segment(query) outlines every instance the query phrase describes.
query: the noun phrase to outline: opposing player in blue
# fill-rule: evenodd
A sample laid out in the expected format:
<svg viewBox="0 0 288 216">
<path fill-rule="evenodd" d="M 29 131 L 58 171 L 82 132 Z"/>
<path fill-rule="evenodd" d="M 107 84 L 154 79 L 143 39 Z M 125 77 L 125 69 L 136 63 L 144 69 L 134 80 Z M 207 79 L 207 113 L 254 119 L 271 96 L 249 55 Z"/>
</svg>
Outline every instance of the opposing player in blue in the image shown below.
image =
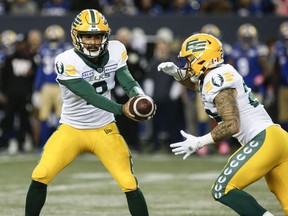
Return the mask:
<svg viewBox="0 0 288 216">
<path fill-rule="evenodd" d="M 159 65 L 158 69 L 172 76 L 182 84 L 189 88 L 198 89 L 201 96 L 204 108 L 209 116 L 219 123 L 218 125 L 205 135 L 198 137 L 188 134 L 183 131 L 181 133 L 185 139 L 184 141 L 171 144 L 172 151 L 177 155 L 184 154 L 183 160 L 196 151 L 206 146 L 234 136 L 242 146 L 231 156 L 213 186 L 211 192 L 214 199 L 231 208 L 240 215 L 251 216 L 272 216 L 272 213 L 260 205 L 253 196 L 242 190 L 245 188 L 263 177 L 264 177 L 270 189 L 275 195 L 279 201 L 285 214 L 288 215 L 288 133 L 278 125 L 273 123 L 263 106 L 253 95 L 250 88 L 245 83 L 242 76 L 231 65 L 223 63 L 223 52 L 221 42 L 213 36 L 208 34 L 196 34 L 189 37 L 183 42 L 179 56 L 185 59 L 187 64 L 185 68 L 179 68 L 172 62 L 164 62 Z"/>
<path fill-rule="evenodd" d="M 246 23 L 239 26 L 237 34 L 238 40 L 235 44 L 232 45 L 232 52 L 229 53 L 229 57 L 226 61 L 233 66 L 243 78 L 246 84 L 246 85 L 250 87 L 255 97 L 261 102 L 265 91 L 265 85 L 264 87 L 265 78 L 269 76 L 272 72 L 272 68 L 267 61 L 267 57 L 269 53 L 268 47 L 264 44 L 259 41 L 258 36 L 258 32 L 255 26 L 249 23 Z"/>
<path fill-rule="evenodd" d="M 132 77 L 126 64 L 127 54 L 125 46 L 117 40 L 109 40 L 110 30 L 107 20 L 101 13 L 93 9 L 87 9 L 80 12 L 72 22 L 71 31 L 72 40 L 75 47 L 59 54 L 55 60 L 55 69 L 63 100 L 62 110 L 59 127 L 48 140 L 44 147 L 40 160 L 32 174 L 32 181 L 27 194 L 25 216 L 38 216 L 45 202 L 47 190 L 47 186 L 61 170 L 72 162 L 78 156 L 82 153 L 90 153 L 96 155 L 110 173 L 126 196 L 130 213 L 134 216 L 149 216 L 145 199 L 140 189 L 134 173 L 133 163 L 129 148 L 117 128 L 114 115 L 125 115 L 135 121 L 135 116 L 129 112 L 129 101 L 123 105 L 111 100 L 111 91 L 114 87 L 116 78 L 130 99 L 131 97 L 145 94 L 138 83 Z"/>
<path fill-rule="evenodd" d="M 54 24 L 47 27 L 44 32 L 45 39 L 45 43 L 40 47 L 39 52 L 39 62 L 35 78 L 34 91 L 32 99 L 33 105 L 38 109 L 39 113 L 38 117 L 40 121 L 40 139 L 39 146 L 41 150 L 48 139 L 55 129 L 60 118 L 62 106 L 61 92 L 58 84 L 56 80 L 57 75 L 54 70 L 54 61 L 56 56 L 68 49 L 72 48 L 71 43 L 65 43 L 65 32 L 63 28 L 59 25 Z"/>
<path fill-rule="evenodd" d="M 279 29 L 280 36 L 279 40 L 275 43 L 275 49 L 274 47 L 276 61 L 275 62 L 275 71 L 279 72 L 278 79 L 278 83 L 276 84 L 278 89 L 278 119 L 281 126 L 287 130 L 288 130 L 288 102 L 287 104 L 288 98 L 288 21 L 285 21 L 280 24 Z M 277 75 L 276 78 L 277 80 Z"/>
</svg>

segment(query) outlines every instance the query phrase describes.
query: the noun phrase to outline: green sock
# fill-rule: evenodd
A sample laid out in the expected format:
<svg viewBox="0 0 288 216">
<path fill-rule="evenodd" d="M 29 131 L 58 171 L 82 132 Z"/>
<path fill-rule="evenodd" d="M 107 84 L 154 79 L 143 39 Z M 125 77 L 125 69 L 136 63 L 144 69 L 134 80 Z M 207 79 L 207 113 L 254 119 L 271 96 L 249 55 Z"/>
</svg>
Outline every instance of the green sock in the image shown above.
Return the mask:
<svg viewBox="0 0 288 216">
<path fill-rule="evenodd" d="M 25 216 L 39 216 L 41 210 L 44 204 L 46 199 L 47 189 L 47 185 L 36 181 L 32 180 L 26 197 Z"/>
<path fill-rule="evenodd" d="M 139 188 L 135 191 L 129 192 L 124 193 L 126 194 L 126 196 L 128 204 L 129 210 L 132 216 L 147 216 L 149 215 L 148 210 L 145 199 L 143 195 L 141 190 Z"/>
<path fill-rule="evenodd" d="M 218 201 L 229 207 L 242 216 L 261 216 L 268 210 L 265 210 L 251 195 L 241 190 L 236 189 L 229 191 L 226 195 L 222 196 Z"/>
</svg>

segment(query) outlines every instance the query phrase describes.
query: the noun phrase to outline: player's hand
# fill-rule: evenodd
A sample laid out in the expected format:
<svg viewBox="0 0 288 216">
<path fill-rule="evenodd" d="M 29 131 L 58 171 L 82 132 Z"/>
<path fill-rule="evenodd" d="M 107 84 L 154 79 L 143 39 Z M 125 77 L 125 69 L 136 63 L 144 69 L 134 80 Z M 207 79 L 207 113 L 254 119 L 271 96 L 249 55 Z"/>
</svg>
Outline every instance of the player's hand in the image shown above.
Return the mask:
<svg viewBox="0 0 288 216">
<path fill-rule="evenodd" d="M 162 70 L 165 73 L 171 76 L 172 76 L 178 81 L 184 80 L 186 77 L 186 71 L 179 68 L 172 62 L 163 62 L 159 64 L 157 68 L 159 72 L 160 71 Z"/>
<path fill-rule="evenodd" d="M 203 147 L 203 146 L 200 141 L 199 138 L 192 135 L 185 133 L 182 129 L 180 132 L 185 139 L 184 141 L 171 144 L 170 147 L 172 148 L 172 152 L 176 155 L 183 154 L 185 154 L 183 158 L 184 160 L 188 157 L 193 153 L 199 149 Z"/>
<path fill-rule="evenodd" d="M 140 122 L 141 121 L 135 118 L 135 117 L 129 110 L 130 101 L 131 101 L 133 97 L 132 97 L 123 105 L 122 109 L 122 113 L 123 112 L 125 116 L 134 121 Z"/>
<path fill-rule="evenodd" d="M 41 97 L 39 92 L 34 92 L 32 95 L 32 104 L 35 108 L 39 109 L 41 105 Z"/>
</svg>

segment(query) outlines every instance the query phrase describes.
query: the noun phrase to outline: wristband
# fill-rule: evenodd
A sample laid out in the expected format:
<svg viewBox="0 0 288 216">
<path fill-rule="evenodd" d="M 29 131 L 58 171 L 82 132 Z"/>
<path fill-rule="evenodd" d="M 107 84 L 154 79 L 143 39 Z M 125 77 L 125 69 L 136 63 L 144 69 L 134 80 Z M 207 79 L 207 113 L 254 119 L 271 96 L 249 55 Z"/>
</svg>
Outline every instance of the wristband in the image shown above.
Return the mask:
<svg viewBox="0 0 288 216">
<path fill-rule="evenodd" d="M 205 147 L 203 146 L 211 144 L 215 143 L 215 142 L 212 137 L 211 132 L 203 136 L 199 137 L 199 140 L 202 146 Z"/>
</svg>

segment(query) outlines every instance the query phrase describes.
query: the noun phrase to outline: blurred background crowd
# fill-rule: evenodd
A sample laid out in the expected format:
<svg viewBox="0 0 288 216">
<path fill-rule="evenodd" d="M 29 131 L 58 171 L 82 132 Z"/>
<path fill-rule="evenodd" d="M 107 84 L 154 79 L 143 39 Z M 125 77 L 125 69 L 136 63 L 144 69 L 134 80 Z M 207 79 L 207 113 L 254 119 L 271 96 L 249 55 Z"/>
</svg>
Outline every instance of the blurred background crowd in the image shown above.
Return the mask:
<svg viewBox="0 0 288 216">
<path fill-rule="evenodd" d="M 17 15 L 21 15 L 25 14 L 29 15 L 38 14 L 52 16 L 62 16 L 72 12 L 78 11 L 82 9 L 91 8 L 97 9 L 107 16 L 114 14 L 122 14 L 134 16 L 136 15 L 143 14 L 154 16 L 165 14 L 181 15 L 186 14 L 211 13 L 234 13 L 240 16 L 248 16 L 252 15 L 259 16 L 267 14 L 275 14 L 283 16 L 287 16 L 288 12 L 288 4 L 286 0 L 205 0 L 88 0 L 38 0 L 0 0 L 0 14 L 5 14 L 7 13 Z"/>
<path fill-rule="evenodd" d="M 26 32 L 18 32 L 10 29 L 6 29 L 0 32 L 0 154 L 20 154 L 28 152 L 34 152 L 39 153 L 46 141 L 57 127 L 61 111 L 61 93 L 55 79 L 57 75 L 54 71 L 54 59 L 56 55 L 72 47 L 70 33 L 64 30 L 64 27 L 56 23 L 47 26 L 44 30 L 32 27 Z M 129 28 L 124 25 L 117 29 L 112 29 L 111 40 L 116 39 L 120 41 L 126 46 L 129 58 L 127 63 L 131 73 L 143 88 L 145 92 L 155 100 L 158 108 L 157 114 L 152 120 L 139 123 L 130 120 L 122 116 L 116 116 L 119 128 L 133 152 L 140 153 L 149 153 L 170 152 L 169 144 L 182 140 L 179 130 L 183 129 L 187 132 L 198 136 L 203 135 L 210 131 L 215 125 L 208 117 L 203 109 L 199 96 L 194 92 L 183 87 L 171 77 L 157 70 L 158 64 L 165 61 L 172 61 L 183 67 L 182 63 L 177 57 L 183 38 L 179 38 L 177 34 L 171 28 L 161 27 L 152 35 L 147 35 L 141 27 Z M 259 40 L 259 29 L 251 23 L 244 23 L 236 27 L 238 32 L 233 32 L 235 40 L 228 43 L 223 38 L 222 29 L 213 23 L 206 23 L 193 33 L 199 32 L 212 34 L 222 41 L 224 50 L 225 62 L 231 64 L 237 69 L 260 102 L 264 105 L 274 121 L 288 131 L 288 21 L 282 21 L 277 28 L 277 37 L 271 37 L 264 41 Z M 29 15 L 35 14 L 46 16 L 64 16 L 68 13 L 81 11 L 86 8 L 95 8 L 107 15 L 109 24 L 109 16 L 119 14 L 135 16 L 141 14 L 156 16 L 165 13 L 173 15 L 177 14 L 212 13 L 233 13 L 237 16 L 261 16 L 267 14 L 275 14 L 286 17 L 288 10 L 288 1 L 274 0 L 241 0 L 237 1 L 221 0 L 153 0 L 101 0 L 97 1 L 57 0 L 46 1 L 18 0 L 0 0 L 0 14 Z M 196 153 L 200 156 L 214 154 L 226 155 L 233 153 L 233 146 L 239 145 L 234 138 L 208 148 L 204 148 Z M 112 97 L 119 103 L 125 103 L 128 99 L 122 89 L 116 84 Z"/>
</svg>

